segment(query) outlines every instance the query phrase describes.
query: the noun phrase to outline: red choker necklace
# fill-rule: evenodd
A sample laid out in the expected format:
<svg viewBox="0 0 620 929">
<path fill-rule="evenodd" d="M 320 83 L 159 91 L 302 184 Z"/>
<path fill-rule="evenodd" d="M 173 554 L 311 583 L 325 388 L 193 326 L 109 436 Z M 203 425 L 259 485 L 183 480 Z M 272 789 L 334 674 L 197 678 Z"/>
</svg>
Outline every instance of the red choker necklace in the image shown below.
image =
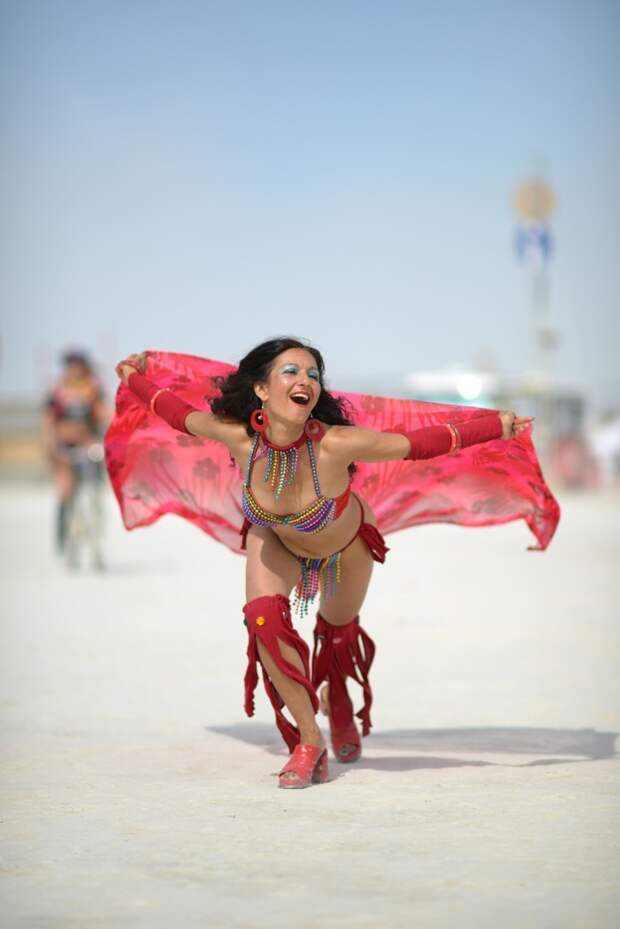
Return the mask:
<svg viewBox="0 0 620 929">
<path fill-rule="evenodd" d="M 286 453 L 293 449 L 298 449 L 305 444 L 308 439 L 305 430 L 296 441 L 286 446 L 280 446 L 273 443 L 267 438 L 266 433 L 261 433 L 261 439 L 264 445 L 269 449 L 279 452 Z"/>
</svg>

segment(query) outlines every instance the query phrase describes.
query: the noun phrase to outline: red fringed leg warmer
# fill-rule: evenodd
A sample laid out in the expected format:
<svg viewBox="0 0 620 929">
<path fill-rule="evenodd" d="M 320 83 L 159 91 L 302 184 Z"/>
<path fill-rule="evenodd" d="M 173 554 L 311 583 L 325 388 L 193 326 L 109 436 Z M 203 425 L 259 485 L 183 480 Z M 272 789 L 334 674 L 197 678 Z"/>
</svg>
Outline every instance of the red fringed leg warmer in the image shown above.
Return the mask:
<svg viewBox="0 0 620 929">
<path fill-rule="evenodd" d="M 317 689 L 324 680 L 328 682 L 329 692 L 330 715 L 337 729 L 345 729 L 352 719 L 353 713 L 353 706 L 346 687 L 346 678 L 350 677 L 362 687 L 364 700 L 363 707 L 355 715 L 361 720 L 363 736 L 368 735 L 371 727 L 370 710 L 372 702 L 372 692 L 369 681 L 369 672 L 375 655 L 375 645 L 369 635 L 361 628 L 358 616 L 346 625 L 333 625 L 328 622 L 318 613 L 314 634 L 314 648 L 312 660 L 312 682 Z"/>
<path fill-rule="evenodd" d="M 245 711 L 248 716 L 254 715 L 254 693 L 258 680 L 258 663 L 262 666 L 265 689 L 275 711 L 277 725 L 291 753 L 299 742 L 299 729 L 282 714 L 284 703 L 261 662 L 258 647 L 258 641 L 266 648 L 280 671 L 304 687 L 308 692 L 315 714 L 318 710 L 318 701 L 315 689 L 310 679 L 309 658 L 309 647 L 292 625 L 289 599 L 281 595 L 258 597 L 247 603 L 243 609 L 249 636 L 247 652 L 248 662 L 245 678 Z M 279 642 L 291 647 L 300 656 L 304 669 L 303 674 L 281 654 Z"/>
</svg>

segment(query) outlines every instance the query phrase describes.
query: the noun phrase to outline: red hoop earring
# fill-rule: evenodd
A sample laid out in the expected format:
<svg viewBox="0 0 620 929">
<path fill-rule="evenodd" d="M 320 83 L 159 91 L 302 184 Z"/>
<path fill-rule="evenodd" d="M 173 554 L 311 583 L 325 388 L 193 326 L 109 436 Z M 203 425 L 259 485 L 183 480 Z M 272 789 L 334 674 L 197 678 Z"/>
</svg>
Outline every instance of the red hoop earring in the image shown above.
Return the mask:
<svg viewBox="0 0 620 929">
<path fill-rule="evenodd" d="M 304 427 L 304 434 L 311 440 L 316 441 L 320 441 L 325 433 L 325 429 L 322 423 L 317 418 L 309 418 Z"/>
<path fill-rule="evenodd" d="M 269 424 L 269 419 L 265 410 L 261 408 L 253 411 L 250 417 L 250 424 L 254 431 L 257 433 L 263 434 L 266 430 Z"/>
</svg>

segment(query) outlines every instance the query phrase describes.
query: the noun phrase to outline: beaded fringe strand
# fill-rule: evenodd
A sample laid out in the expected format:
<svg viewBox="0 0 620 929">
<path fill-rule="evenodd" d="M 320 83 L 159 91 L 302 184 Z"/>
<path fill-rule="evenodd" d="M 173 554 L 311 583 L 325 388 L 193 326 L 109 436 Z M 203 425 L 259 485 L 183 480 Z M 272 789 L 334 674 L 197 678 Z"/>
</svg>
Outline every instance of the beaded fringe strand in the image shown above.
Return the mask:
<svg viewBox="0 0 620 929">
<path fill-rule="evenodd" d="M 318 593 L 327 597 L 332 596 L 335 591 L 335 585 L 340 582 L 341 574 L 341 552 L 337 552 L 327 557 L 314 559 L 299 557 L 302 572 L 301 577 L 295 589 L 294 606 L 302 618 L 306 616 L 313 601 Z"/>
<path fill-rule="evenodd" d="M 291 484 L 295 477 L 297 467 L 299 458 L 298 449 L 295 447 L 285 450 L 277 449 L 270 446 L 267 451 L 267 459 L 264 477 L 264 480 L 270 482 L 275 494 L 277 500 L 280 496 L 283 489 Z"/>
</svg>

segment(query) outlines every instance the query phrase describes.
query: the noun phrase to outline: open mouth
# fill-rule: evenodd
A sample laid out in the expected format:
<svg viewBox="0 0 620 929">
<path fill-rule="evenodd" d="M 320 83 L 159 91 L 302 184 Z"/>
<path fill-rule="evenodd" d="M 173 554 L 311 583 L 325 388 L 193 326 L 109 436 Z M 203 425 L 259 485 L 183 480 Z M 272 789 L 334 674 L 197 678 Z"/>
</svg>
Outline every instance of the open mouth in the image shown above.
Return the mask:
<svg viewBox="0 0 620 929">
<path fill-rule="evenodd" d="M 291 395 L 290 399 L 295 403 L 302 406 L 306 406 L 310 402 L 310 398 L 307 394 L 303 393 L 296 393 Z"/>
</svg>

